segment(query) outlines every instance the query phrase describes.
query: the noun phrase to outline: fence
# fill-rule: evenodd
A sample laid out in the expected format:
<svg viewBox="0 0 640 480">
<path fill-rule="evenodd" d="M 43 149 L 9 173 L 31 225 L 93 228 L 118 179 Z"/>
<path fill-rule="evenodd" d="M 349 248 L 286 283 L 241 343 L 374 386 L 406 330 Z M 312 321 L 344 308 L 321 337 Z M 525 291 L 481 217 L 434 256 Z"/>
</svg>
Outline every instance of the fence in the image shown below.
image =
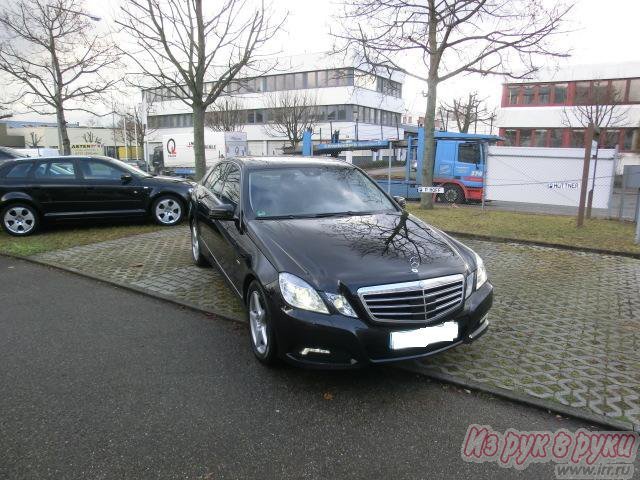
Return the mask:
<svg viewBox="0 0 640 480">
<path fill-rule="evenodd" d="M 548 213 L 573 214 L 577 212 L 581 188 L 584 157 L 584 149 L 548 148 L 505 147 L 491 146 L 488 150 L 487 167 L 485 175 L 485 198 L 493 206 L 508 209 Z M 587 190 L 593 190 L 592 209 L 596 216 L 612 216 L 615 172 L 617 155 L 614 149 L 602 149 L 597 152 L 597 157 L 591 160 Z"/>
</svg>

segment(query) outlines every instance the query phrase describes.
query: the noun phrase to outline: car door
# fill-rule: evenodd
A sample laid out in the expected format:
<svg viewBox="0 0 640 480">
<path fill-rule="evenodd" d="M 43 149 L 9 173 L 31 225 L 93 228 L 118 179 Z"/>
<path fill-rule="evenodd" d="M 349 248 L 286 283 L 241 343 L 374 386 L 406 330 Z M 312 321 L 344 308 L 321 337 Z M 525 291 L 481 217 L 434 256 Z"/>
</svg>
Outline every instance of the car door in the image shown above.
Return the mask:
<svg viewBox="0 0 640 480">
<path fill-rule="evenodd" d="M 213 167 L 212 171 L 206 178 L 202 185 L 197 188 L 196 195 L 196 215 L 200 232 L 200 237 L 206 248 L 216 261 L 220 264 L 218 258 L 223 254 L 219 241 L 221 236 L 219 231 L 220 227 L 219 222 L 210 218 L 210 213 L 221 201 L 222 188 L 224 183 L 223 172 L 227 168 L 224 162 Z"/>
<path fill-rule="evenodd" d="M 86 207 L 83 182 L 78 173 L 76 158 L 46 160 L 38 162 L 32 172 L 30 180 L 30 189 L 39 202 L 45 217 L 72 217 L 81 216 Z"/>
<path fill-rule="evenodd" d="M 78 161 L 85 187 L 86 205 L 87 212 L 100 216 L 133 215 L 145 215 L 145 198 L 148 194 L 148 189 L 144 189 L 140 184 L 139 179 L 129 172 L 110 163 L 99 159 L 87 158 Z"/>
</svg>

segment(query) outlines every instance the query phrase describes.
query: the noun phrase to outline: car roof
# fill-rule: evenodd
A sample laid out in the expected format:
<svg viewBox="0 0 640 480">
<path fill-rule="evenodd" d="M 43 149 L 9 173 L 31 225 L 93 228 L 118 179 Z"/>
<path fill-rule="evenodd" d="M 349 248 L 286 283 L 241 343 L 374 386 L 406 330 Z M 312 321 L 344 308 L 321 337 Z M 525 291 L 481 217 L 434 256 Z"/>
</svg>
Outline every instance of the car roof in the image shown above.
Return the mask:
<svg viewBox="0 0 640 480">
<path fill-rule="evenodd" d="M 80 159 L 85 160 L 88 158 L 103 160 L 116 160 L 110 157 L 95 155 L 71 155 L 67 156 L 58 155 L 54 156 L 32 157 L 20 157 L 7 160 L 13 162 L 36 161 L 40 161 L 59 160 L 63 159 L 65 160 L 76 159 Z"/>
<path fill-rule="evenodd" d="M 298 156 L 256 157 L 230 157 L 226 160 L 234 161 L 248 169 L 257 169 L 280 168 L 290 166 L 335 166 L 346 167 L 352 165 L 343 160 L 335 158 L 319 157 L 312 157 L 297 155 Z"/>
</svg>

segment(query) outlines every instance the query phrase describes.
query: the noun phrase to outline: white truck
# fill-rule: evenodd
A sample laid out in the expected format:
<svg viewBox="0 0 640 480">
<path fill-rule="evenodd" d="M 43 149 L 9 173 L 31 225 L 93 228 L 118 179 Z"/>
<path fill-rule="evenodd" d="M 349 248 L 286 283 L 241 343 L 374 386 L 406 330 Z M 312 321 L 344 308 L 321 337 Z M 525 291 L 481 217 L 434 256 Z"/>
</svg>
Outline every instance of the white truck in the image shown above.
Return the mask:
<svg viewBox="0 0 640 480">
<path fill-rule="evenodd" d="M 162 154 L 163 165 L 160 167 L 162 171 L 178 175 L 193 175 L 195 171 L 195 157 L 193 145 L 194 141 L 192 134 L 176 134 L 172 135 L 164 135 L 162 142 Z M 211 166 L 223 158 L 248 155 L 247 134 L 244 132 L 205 132 L 205 157 L 207 166 Z"/>
</svg>

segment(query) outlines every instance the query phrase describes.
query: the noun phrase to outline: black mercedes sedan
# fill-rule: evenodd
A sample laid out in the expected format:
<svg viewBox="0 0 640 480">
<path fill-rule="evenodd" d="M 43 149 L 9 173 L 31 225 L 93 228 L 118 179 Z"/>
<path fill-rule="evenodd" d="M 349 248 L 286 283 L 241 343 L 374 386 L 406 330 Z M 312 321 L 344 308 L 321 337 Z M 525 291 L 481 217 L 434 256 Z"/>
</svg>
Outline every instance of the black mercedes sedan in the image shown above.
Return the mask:
<svg viewBox="0 0 640 480">
<path fill-rule="evenodd" d="M 413 359 L 438 353 L 479 337 L 488 327 L 487 314 L 492 304 L 493 292 L 482 260 L 473 250 L 403 210 L 401 200 L 390 197 L 360 169 L 342 161 L 310 158 L 283 157 L 230 159 L 217 164 L 192 191 L 189 212 L 193 260 L 202 267 L 210 262 L 219 268 L 235 292 L 247 305 L 250 323 L 250 343 L 256 357 L 267 365 L 280 358 L 299 365 L 323 368 L 345 368 Z"/>
<path fill-rule="evenodd" d="M 35 233 L 43 222 L 112 218 L 149 217 L 161 225 L 171 226 L 179 223 L 184 218 L 191 190 L 195 184 L 179 178 L 153 176 L 124 162 L 107 157 L 96 156 L 86 157 L 65 156 L 48 158 L 29 158 L 8 160 L 0 165 L 0 218 L 4 230 L 12 236 L 25 236 Z"/>
</svg>

